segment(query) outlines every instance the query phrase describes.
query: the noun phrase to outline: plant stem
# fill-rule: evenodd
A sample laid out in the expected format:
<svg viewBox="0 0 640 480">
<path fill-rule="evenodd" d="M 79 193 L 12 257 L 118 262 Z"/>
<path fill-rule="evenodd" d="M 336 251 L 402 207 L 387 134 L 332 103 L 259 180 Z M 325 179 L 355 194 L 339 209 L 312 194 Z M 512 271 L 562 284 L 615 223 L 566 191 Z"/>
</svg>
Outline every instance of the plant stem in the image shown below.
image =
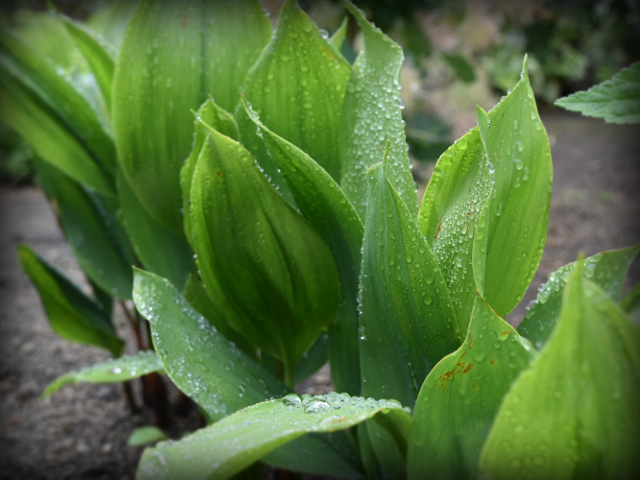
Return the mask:
<svg viewBox="0 0 640 480">
<path fill-rule="evenodd" d="M 140 331 L 139 324 L 133 317 L 127 308 L 124 302 L 120 298 L 118 301 L 134 332 L 139 350 L 145 350 L 145 347 L 143 343 Z"/>
<path fill-rule="evenodd" d="M 137 404 L 136 404 L 132 389 L 130 380 L 125 380 L 127 381 L 122 382 L 124 398 L 128 405 L 132 414 L 138 413 L 139 409 Z"/>
<path fill-rule="evenodd" d="M 289 362 L 285 360 L 284 363 L 284 381 L 285 385 L 292 389 L 293 389 L 294 383 L 294 369 L 295 371 L 294 365 L 293 365 Z"/>
</svg>

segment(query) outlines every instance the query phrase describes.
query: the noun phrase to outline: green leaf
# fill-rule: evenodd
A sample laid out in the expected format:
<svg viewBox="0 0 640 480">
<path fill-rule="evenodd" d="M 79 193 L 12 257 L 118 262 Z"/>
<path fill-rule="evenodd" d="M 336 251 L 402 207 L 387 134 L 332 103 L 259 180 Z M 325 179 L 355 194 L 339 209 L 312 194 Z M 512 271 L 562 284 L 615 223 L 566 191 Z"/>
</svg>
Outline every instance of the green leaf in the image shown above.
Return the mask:
<svg viewBox="0 0 640 480">
<path fill-rule="evenodd" d="M 109 7 L 109 11 L 106 19 L 103 34 L 106 40 L 112 43 L 116 58 L 119 54 L 125 33 L 132 18 L 140 3 L 140 0 L 115 0 Z"/>
<path fill-rule="evenodd" d="M 127 231 L 136 254 L 146 269 L 167 279 L 178 288 L 182 289 L 186 282 L 193 262 L 191 251 L 184 238 L 178 236 L 169 229 L 155 220 L 143 206 L 123 174 L 119 171 L 117 184 L 119 201 L 121 209 L 123 223 Z"/>
<path fill-rule="evenodd" d="M 192 147 L 193 124 L 190 110 L 197 110 L 210 94 L 221 107 L 228 111 L 234 108 L 239 99 L 239 88 L 247 72 L 269 39 L 271 27 L 259 2 L 254 0 L 208 2 L 204 0 L 192 0 L 183 2 L 143 0 L 132 18 L 117 62 L 113 87 L 113 116 L 119 153 L 126 176 L 143 204 L 153 217 L 180 235 L 183 227 L 179 172 Z"/>
<path fill-rule="evenodd" d="M 122 249 L 113 234 L 112 229 L 121 228 L 115 219 L 104 212 L 100 212 L 87 192 L 76 182 L 59 171 L 53 166 L 39 159 L 35 159 L 36 168 L 43 187 L 59 218 L 61 226 L 78 262 L 89 278 L 111 295 L 123 299 L 131 299 L 132 282 L 133 278 L 131 268 L 134 260 L 130 249 Z"/>
<path fill-rule="evenodd" d="M 531 346 L 508 324 L 497 316 L 482 297 L 476 297 L 473 316 L 463 345 L 455 352 L 444 358 L 431 372 L 423 384 L 415 408 L 408 463 L 409 479 L 433 478 L 444 479 L 477 478 L 480 453 L 503 398 L 521 371 L 527 368 L 534 355 Z"/>
<path fill-rule="evenodd" d="M 309 350 L 303 356 L 301 360 L 296 367 L 294 374 L 294 384 L 300 383 L 318 371 L 328 360 L 328 356 L 329 336 L 323 332 Z"/>
<path fill-rule="evenodd" d="M 455 53 L 450 54 L 444 53 L 442 55 L 447 64 L 452 68 L 459 79 L 466 83 L 470 83 L 475 81 L 476 77 L 473 66 L 469 62 L 464 55 Z"/>
<path fill-rule="evenodd" d="M 537 349 L 541 349 L 551 336 L 560 315 L 561 305 L 565 285 L 577 263 L 573 262 L 551 273 L 546 284 L 540 286 L 538 295 L 518 329 L 519 333 L 530 340 Z M 602 288 L 615 302 L 619 300 L 627 273 L 634 259 L 640 250 L 640 244 L 632 247 L 616 250 L 601 252 L 585 260 L 584 275 Z"/>
<path fill-rule="evenodd" d="M 483 450 L 479 470 L 494 479 L 542 478 L 555 480 L 581 478 L 636 478 L 640 473 L 640 465 L 637 458 L 640 445 L 638 430 L 640 421 L 640 332 L 603 290 L 583 275 L 583 265 L 581 261 L 572 272 L 564 291 L 562 308 L 558 324 L 545 348 L 529 369 L 520 376 L 505 398 Z"/>
<path fill-rule="evenodd" d="M 256 349 L 239 333 L 229 326 L 223 314 L 210 299 L 206 291 L 202 282 L 197 274 L 191 273 L 189 276 L 183 292 L 184 298 L 203 316 L 228 340 L 234 343 L 241 350 L 254 360 L 258 360 Z"/>
<path fill-rule="evenodd" d="M 348 26 L 348 16 L 343 19 L 343 20 L 338 28 L 329 39 L 329 43 L 337 52 L 341 52 L 342 45 L 346 37 Z"/>
<path fill-rule="evenodd" d="M 124 344 L 116 335 L 113 326 L 100 308 L 75 285 L 62 274 L 42 259 L 26 245 L 19 245 L 18 250 L 19 259 L 23 269 L 33 282 L 37 289 L 52 328 L 58 335 L 69 340 L 84 344 L 96 346 L 107 349 L 116 357 L 120 355 Z"/>
<path fill-rule="evenodd" d="M 341 301 L 336 318 L 329 326 L 330 343 L 329 350 L 333 380 L 338 390 L 357 395 L 360 391 L 360 372 L 357 334 L 358 324 L 357 298 L 361 260 L 361 249 L 364 230 L 361 222 L 355 210 L 334 179 L 308 155 L 292 144 L 278 136 L 265 126 L 245 102 L 247 114 L 258 126 L 273 161 L 282 174 L 302 214 L 318 232 L 331 251 L 340 275 Z"/>
<path fill-rule="evenodd" d="M 338 182 L 341 175 L 340 153 L 337 139 L 340 133 L 340 114 L 350 69 L 348 64 L 323 37 L 316 25 L 298 5 L 296 0 L 288 0 L 282 7 L 277 28 L 274 36 L 246 77 L 244 84 L 244 95 L 271 130 L 309 154 Z M 236 115 L 244 144 L 275 183 L 279 185 L 283 184 L 260 139 L 256 134 L 255 126 L 245 113 L 241 104 L 237 106 Z"/>
<path fill-rule="evenodd" d="M 620 304 L 620 307 L 627 313 L 634 324 L 640 328 L 640 283 L 637 283 L 627 295 L 623 299 Z"/>
<path fill-rule="evenodd" d="M 152 425 L 137 428 L 132 432 L 127 441 L 127 445 L 133 447 L 141 446 L 159 441 L 168 439 L 167 435 L 157 427 Z"/>
<path fill-rule="evenodd" d="M 552 163 L 548 138 L 538 114 L 527 72 L 527 62 L 525 57 L 522 78 L 510 93 L 488 113 L 487 127 L 479 129 L 493 172 L 494 182 L 489 210 L 486 217 L 486 262 L 484 280 L 484 297 L 500 317 L 505 317 L 521 300 L 538 267 L 546 238 L 552 186 Z M 474 248 L 474 257 L 483 254 L 482 249 Z M 479 107 L 479 122 L 483 113 Z"/>
<path fill-rule="evenodd" d="M 245 468 L 277 447 L 309 432 L 328 432 L 346 429 L 378 414 L 402 418 L 409 415 L 400 408 L 399 402 L 383 400 L 377 402 L 373 399 L 365 401 L 360 397 L 350 397 L 346 394 L 332 394 L 327 398 L 317 397 L 305 399 L 305 405 L 297 394 L 291 394 L 281 400 L 270 400 L 247 408 L 178 442 L 160 444 L 144 452 L 138 472 L 139 479 L 188 478 L 213 478 L 224 480 Z"/>
<path fill-rule="evenodd" d="M 114 188 L 111 178 L 95 161 L 75 133 L 66 123 L 57 110 L 51 106 L 36 93 L 31 85 L 27 85 L 15 61 L 0 52 L 0 117 L 30 143 L 37 154 L 77 181 L 106 195 L 114 196 Z"/>
<path fill-rule="evenodd" d="M 203 410 L 209 420 L 218 420 L 240 409 L 269 398 L 280 397 L 291 392 L 283 383 L 226 339 L 189 305 L 179 292 L 166 280 L 147 272 L 136 269 L 134 279 L 134 300 L 139 311 L 150 321 L 155 349 L 168 375 L 178 388 L 195 401 Z M 271 453 L 266 462 L 294 470 L 320 474 L 358 476 L 358 459 L 353 447 L 345 436 L 333 434 L 329 436 L 308 436 Z"/>
<path fill-rule="evenodd" d="M 190 200 L 192 180 L 197 161 L 207 136 L 206 129 L 202 124 L 203 122 L 219 132 L 237 141 L 240 141 L 240 137 L 237 124 L 233 116 L 223 109 L 216 105 L 210 97 L 200 108 L 197 113 L 194 123 L 194 131 L 193 146 L 190 154 L 183 166 L 180 172 L 180 177 L 183 199 L 183 205 L 185 210 L 184 221 L 184 229 L 191 245 L 193 245 L 193 229 L 191 225 L 190 204 Z"/>
<path fill-rule="evenodd" d="M 43 103 L 50 107 L 91 157 L 94 164 L 103 172 L 112 185 L 115 177 L 116 159 L 116 152 L 109 125 L 99 107 L 93 101 L 92 96 L 81 90 L 79 85 L 64 70 L 61 66 L 57 65 L 43 53 L 13 35 L 0 32 L 0 54 L 4 67 L 10 69 L 10 74 Z"/>
<path fill-rule="evenodd" d="M 475 300 L 477 287 L 472 264 L 474 237 L 479 217 L 485 203 L 491 192 L 492 182 L 479 130 L 477 127 L 468 132 L 448 149 L 439 159 L 424 195 L 418 217 L 418 223 L 437 260 L 449 290 L 462 335 L 466 334 Z M 483 271 L 478 271 L 483 280 Z"/>
<path fill-rule="evenodd" d="M 640 62 L 636 62 L 628 68 L 623 69 L 609 80 L 597 85 L 586 91 L 577 92 L 569 96 L 556 100 L 555 104 L 570 111 L 579 112 L 586 116 L 598 118 L 602 118 L 608 123 L 626 124 L 631 123 L 640 123 Z"/>
<path fill-rule="evenodd" d="M 93 31 L 79 23 L 65 16 L 60 16 L 68 33 L 73 39 L 89 65 L 109 110 L 111 103 L 111 90 L 113 75 L 115 67 L 114 59 L 115 55 L 110 46 Z"/>
<path fill-rule="evenodd" d="M 209 136 L 200 154 L 194 175 L 191 196 L 191 210 L 196 255 L 203 282 L 212 300 L 216 302 L 216 291 L 220 289 L 234 312 L 226 320 L 255 346 L 281 359 L 285 363 L 286 383 L 290 385 L 295 365 L 314 342 L 322 329 L 334 318 L 339 302 L 340 282 L 331 253 L 318 234 L 271 186 L 247 150 L 239 143 L 208 127 Z"/>
<path fill-rule="evenodd" d="M 162 372 L 162 365 L 156 353 L 152 351 L 140 351 L 135 355 L 124 355 L 116 359 L 111 359 L 105 362 L 96 364 L 90 367 L 70 372 L 58 377 L 48 385 L 42 395 L 42 398 L 47 397 L 66 385 L 84 382 L 96 384 L 105 384 L 116 383 L 138 378 L 150 373 L 157 372 Z"/>
<path fill-rule="evenodd" d="M 440 359 L 457 348 L 459 344 L 455 338 L 458 328 L 455 313 L 444 279 L 430 248 L 408 209 L 385 174 L 389 166 L 386 162 L 369 169 L 370 181 L 367 216 L 365 224 L 361 286 L 360 346 L 363 396 L 396 398 L 409 407 L 414 405 L 421 385 L 429 372 Z"/>
<path fill-rule="evenodd" d="M 391 183 L 402 199 L 413 216 L 417 214 L 418 208 L 415 184 L 411 172 L 411 165 L 408 155 L 400 104 L 400 72 L 404 57 L 399 46 L 367 21 L 363 13 L 352 4 L 345 2 L 347 8 L 356 19 L 364 35 L 364 45 L 354 64 L 343 104 L 340 137 L 342 165 L 342 174 L 341 185 L 346 195 L 354 206 L 361 219 L 365 219 L 367 195 L 367 183 L 365 171 L 382 158 L 387 140 L 391 140 L 388 175 Z"/>
</svg>

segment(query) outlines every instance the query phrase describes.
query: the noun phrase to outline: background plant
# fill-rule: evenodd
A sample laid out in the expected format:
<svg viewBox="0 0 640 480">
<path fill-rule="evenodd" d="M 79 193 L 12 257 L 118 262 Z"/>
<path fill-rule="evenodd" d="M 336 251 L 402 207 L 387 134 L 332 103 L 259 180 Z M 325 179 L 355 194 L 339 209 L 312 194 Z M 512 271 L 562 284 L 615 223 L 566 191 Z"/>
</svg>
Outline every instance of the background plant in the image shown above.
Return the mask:
<svg viewBox="0 0 640 480">
<path fill-rule="evenodd" d="M 548 143 L 535 106 L 525 63 L 522 80 L 489 114 L 478 108 L 478 125 L 442 156 L 419 209 L 408 161 L 398 98 L 402 50 L 347 4 L 364 34 L 364 47 L 353 66 L 338 52 L 345 25 L 328 41 L 295 2 L 285 3 L 277 32 L 272 38 L 266 17 L 255 2 L 233 3 L 237 10 L 196 2 L 185 5 L 142 2 L 133 16 L 116 62 L 96 36 L 63 18 L 62 25 L 84 53 L 95 76 L 95 102 L 68 76 L 61 76 L 48 57 L 16 37 L 4 35 L 3 60 L 2 114 L 35 146 L 45 189 L 58 208 L 62 226 L 95 290 L 90 299 L 27 248 L 19 250 L 23 265 L 38 287 L 52 324 L 65 337 L 122 352 L 109 321 L 111 297 L 131 298 L 131 263 L 145 268 L 136 272 L 133 297 L 140 312 L 149 320 L 157 355 L 145 353 L 66 375 L 46 392 L 73 381 L 119 381 L 163 370 L 199 407 L 213 425 L 175 444 L 164 444 L 144 455 L 139 476 L 203 474 L 223 478 L 259 461 L 295 470 L 344 476 L 424 476 L 425 469 L 472 477 L 481 468 L 493 474 L 513 475 L 508 469 L 526 457 L 517 451 L 509 465 L 499 462 L 500 444 L 522 425 L 509 423 L 514 407 L 524 419 L 541 404 L 520 405 L 516 390 L 549 391 L 544 369 L 562 363 L 558 356 L 570 338 L 608 338 L 608 348 L 579 348 L 575 355 L 587 376 L 564 395 L 548 395 L 552 411 L 567 425 L 585 424 L 588 439 L 601 428 L 621 425 L 617 411 L 632 415 L 638 393 L 637 334 L 613 300 L 637 248 L 603 254 L 556 273 L 526 323 L 548 331 L 535 345 L 543 350 L 536 362 L 533 347 L 501 319 L 520 301 L 542 256 L 551 191 L 551 161 Z M 300 398 L 291 392 L 292 385 L 322 365 L 328 354 L 336 387 L 347 394 Z M 632 442 L 617 449 L 602 443 L 595 450 L 613 461 L 604 472 L 633 467 Z M 539 453 L 541 458 L 568 453 L 579 469 L 593 458 L 591 450 L 571 444 Z M 621 399 L 615 413 L 592 409 L 589 399 L 600 399 L 603 391 Z M 561 413 L 572 395 L 588 400 L 573 412 Z M 633 438 L 632 427 L 611 434 L 616 442 Z M 132 317 L 141 350 L 145 347 L 142 324 Z M 556 300 L 570 276 L 562 311 Z M 442 457 L 428 458 L 435 448 L 442 448 Z M 605 373 L 622 364 L 616 376 Z M 556 421 L 552 414 L 538 424 Z M 183 452 L 195 456 L 185 463 Z M 320 334 L 326 326 L 329 342 Z"/>
</svg>

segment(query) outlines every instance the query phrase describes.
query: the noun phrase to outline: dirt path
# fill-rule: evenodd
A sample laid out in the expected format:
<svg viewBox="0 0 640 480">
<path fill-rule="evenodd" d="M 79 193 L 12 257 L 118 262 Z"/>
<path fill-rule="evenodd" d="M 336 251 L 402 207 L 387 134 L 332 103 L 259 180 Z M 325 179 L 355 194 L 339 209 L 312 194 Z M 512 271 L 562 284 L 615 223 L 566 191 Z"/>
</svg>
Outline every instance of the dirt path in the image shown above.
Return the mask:
<svg viewBox="0 0 640 480">
<path fill-rule="evenodd" d="M 16 189 L 0 187 L 0 459 L 0 479 L 132 479 L 141 450 L 127 447 L 126 439 L 134 427 L 151 423 L 150 416 L 128 414 L 119 385 L 109 386 L 78 385 L 66 387 L 46 401 L 40 401 L 38 397 L 46 385 L 58 375 L 108 358 L 108 353 L 64 341 L 51 332 L 34 289 L 20 270 L 15 253 L 17 243 L 26 243 L 77 281 L 81 281 L 82 275 L 59 231 L 52 213 L 41 193 L 35 188 Z M 517 325 L 526 312 L 524 305 L 534 298 L 537 287 L 554 270 L 575 259 L 580 249 L 591 255 L 603 250 L 623 247 L 640 242 L 640 167 L 640 131 L 637 127 L 608 125 L 573 114 L 555 111 L 543 113 L 543 120 L 551 137 L 555 179 L 547 247 L 538 272 L 524 301 L 508 318 Z M 640 280 L 640 262 L 635 262 L 631 275 L 634 281 Z M 125 338 L 131 337 L 119 317 L 117 323 Z M 326 385 L 328 377 L 325 370 L 318 381 Z M 195 422 L 188 419 L 181 427 Z"/>
</svg>

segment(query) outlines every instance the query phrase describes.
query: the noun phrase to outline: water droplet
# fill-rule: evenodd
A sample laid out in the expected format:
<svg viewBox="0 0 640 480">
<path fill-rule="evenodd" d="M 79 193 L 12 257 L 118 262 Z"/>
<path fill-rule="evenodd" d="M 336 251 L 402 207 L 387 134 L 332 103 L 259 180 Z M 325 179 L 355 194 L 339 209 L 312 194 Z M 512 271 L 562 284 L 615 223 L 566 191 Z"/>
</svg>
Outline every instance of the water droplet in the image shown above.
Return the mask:
<svg viewBox="0 0 640 480">
<path fill-rule="evenodd" d="M 516 141 L 516 146 L 518 151 L 521 152 L 523 152 L 524 148 L 522 143 L 518 141 L 517 143 Z"/>
<path fill-rule="evenodd" d="M 584 276 L 588 278 L 592 278 L 595 272 L 596 268 L 596 264 L 595 263 L 591 263 L 585 267 L 584 272 Z"/>
<path fill-rule="evenodd" d="M 517 119 L 515 120 L 514 121 L 513 126 L 514 130 L 517 130 L 518 128 L 518 123 Z"/>
<path fill-rule="evenodd" d="M 550 290 L 543 290 L 538 296 L 538 300 L 541 304 L 545 304 L 548 300 L 550 296 L 551 292 Z"/>
<path fill-rule="evenodd" d="M 523 162 L 519 159 L 518 158 L 514 158 L 514 160 L 513 160 L 517 170 L 522 170 L 523 166 Z"/>
<path fill-rule="evenodd" d="M 305 413 L 317 413 L 326 412 L 332 410 L 332 408 L 330 404 L 324 400 L 314 399 L 308 403 L 304 408 Z"/>
<path fill-rule="evenodd" d="M 291 407 L 296 407 L 301 406 L 302 401 L 299 395 L 295 393 L 291 393 L 287 395 L 282 399 L 284 405 Z"/>
</svg>

